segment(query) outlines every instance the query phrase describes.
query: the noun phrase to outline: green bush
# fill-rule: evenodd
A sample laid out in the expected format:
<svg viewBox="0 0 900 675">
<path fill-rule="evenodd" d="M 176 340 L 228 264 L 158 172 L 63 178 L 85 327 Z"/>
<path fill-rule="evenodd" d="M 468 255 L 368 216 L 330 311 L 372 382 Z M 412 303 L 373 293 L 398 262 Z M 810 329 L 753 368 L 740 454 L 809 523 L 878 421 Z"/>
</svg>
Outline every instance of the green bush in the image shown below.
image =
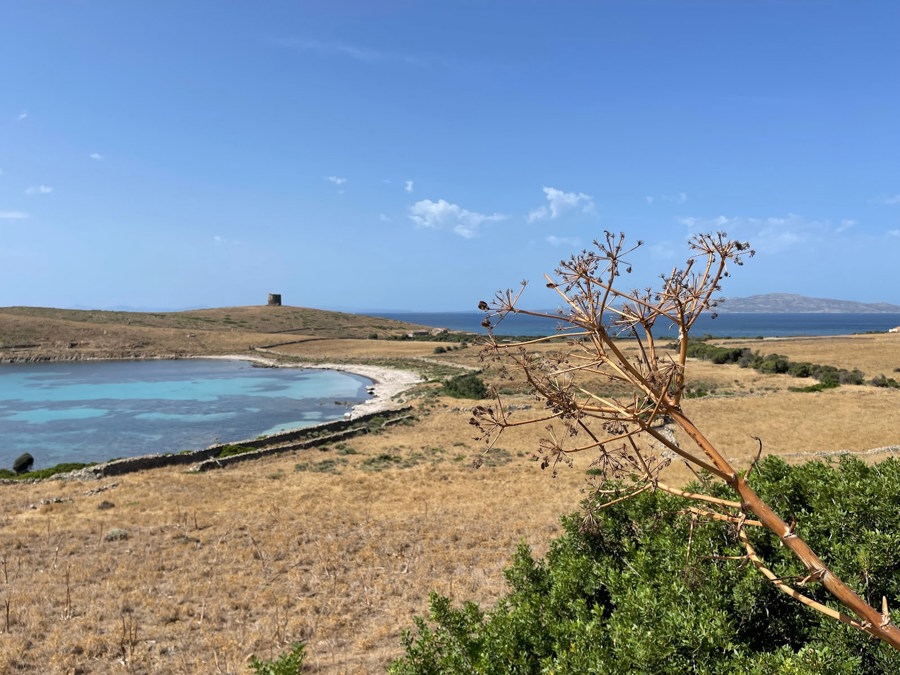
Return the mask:
<svg viewBox="0 0 900 675">
<path fill-rule="evenodd" d="M 58 464 L 47 468 L 26 472 L 21 474 L 17 474 L 13 471 L 4 469 L 0 469 L 0 479 L 27 480 L 38 480 L 48 478 L 58 474 L 73 472 L 88 467 L 93 466 L 97 463 L 76 463 L 69 462 Z"/>
<path fill-rule="evenodd" d="M 789 391 L 804 393 L 815 393 L 838 387 L 840 383 L 832 381 L 822 381 L 815 384 L 802 387 L 789 387 Z"/>
<path fill-rule="evenodd" d="M 735 363 L 744 368 L 751 368 L 763 374 L 788 374 L 794 377 L 803 378 L 811 377 L 822 383 L 820 387 L 795 388 L 796 391 L 819 391 L 844 384 L 864 384 L 865 380 L 862 372 L 857 369 L 850 371 L 832 366 L 815 364 L 807 362 L 791 362 L 785 355 L 771 354 L 763 356 L 746 348 L 731 348 L 719 347 L 702 340 L 689 340 L 687 352 L 688 356 L 710 361 L 717 364 Z M 668 344 L 668 348 L 677 348 L 677 343 Z M 874 386 L 886 386 L 881 383 Z"/>
<path fill-rule="evenodd" d="M 488 390 L 481 378 L 474 374 L 470 373 L 459 375 L 443 382 L 443 393 L 448 396 L 456 398 L 476 399 L 479 400 L 487 397 Z"/>
<path fill-rule="evenodd" d="M 297 642 L 292 645 L 292 651 L 281 654 L 277 660 L 265 662 L 254 656 L 251 660 L 250 667 L 257 675 L 298 675 L 302 672 L 302 668 L 305 655 L 305 644 Z"/>
<path fill-rule="evenodd" d="M 889 378 L 882 374 L 870 381 L 870 384 L 873 386 L 887 388 L 900 388 L 900 382 L 899 382 L 893 378 Z"/>
<path fill-rule="evenodd" d="M 446 598 L 432 594 L 428 619 L 416 618 L 414 629 L 403 634 L 404 655 L 389 670 L 397 675 L 420 673 L 666 673 L 751 674 L 788 673 L 802 675 L 900 673 L 900 652 L 860 631 L 821 614 L 784 595 L 748 563 L 733 526 L 699 520 L 692 525 L 683 510 L 689 503 L 661 492 L 645 492 L 634 499 L 563 519 L 565 534 L 553 542 L 545 559 L 537 561 L 523 543 L 505 574 L 511 591 L 493 607 L 485 610 L 470 602 L 456 607 Z M 839 465 L 815 462 L 793 468 L 778 458 L 766 458 L 750 483 L 777 512 L 796 519 L 800 533 L 837 573 L 871 604 L 880 608 L 882 597 L 900 599 L 900 461 L 890 459 L 872 467 L 854 458 L 843 459 Z M 747 529 L 759 554 L 779 577 L 805 576 L 802 566 L 768 530 Z M 822 586 L 809 584 L 802 591 L 818 601 L 835 606 Z M 712 493 L 724 497 L 727 488 L 717 486 Z"/>
<path fill-rule="evenodd" d="M 257 448 L 241 445 L 229 444 L 223 446 L 217 455 L 217 458 L 225 458 L 250 452 L 254 452 Z"/>
</svg>

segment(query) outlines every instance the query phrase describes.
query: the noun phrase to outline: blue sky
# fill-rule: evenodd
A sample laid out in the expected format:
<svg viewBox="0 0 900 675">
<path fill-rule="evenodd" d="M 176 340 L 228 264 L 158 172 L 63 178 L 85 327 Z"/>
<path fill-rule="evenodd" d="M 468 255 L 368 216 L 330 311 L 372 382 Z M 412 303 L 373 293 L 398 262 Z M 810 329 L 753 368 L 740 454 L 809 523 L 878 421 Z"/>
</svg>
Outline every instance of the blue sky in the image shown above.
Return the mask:
<svg viewBox="0 0 900 675">
<path fill-rule="evenodd" d="M 542 275 L 609 229 L 647 242 L 634 261 L 633 285 L 642 286 L 684 261 L 691 232 L 721 230 L 751 243 L 759 254 L 727 281 L 725 295 L 785 292 L 850 300 L 900 302 L 900 2 L 768 0 L 493 1 L 489 0 L 95 1 L 6 0 L 0 17 L 0 306 L 180 308 L 262 304 L 268 292 L 282 292 L 285 304 L 343 310 L 462 310 L 523 279 L 533 282 L 525 304 L 548 306 Z"/>
</svg>

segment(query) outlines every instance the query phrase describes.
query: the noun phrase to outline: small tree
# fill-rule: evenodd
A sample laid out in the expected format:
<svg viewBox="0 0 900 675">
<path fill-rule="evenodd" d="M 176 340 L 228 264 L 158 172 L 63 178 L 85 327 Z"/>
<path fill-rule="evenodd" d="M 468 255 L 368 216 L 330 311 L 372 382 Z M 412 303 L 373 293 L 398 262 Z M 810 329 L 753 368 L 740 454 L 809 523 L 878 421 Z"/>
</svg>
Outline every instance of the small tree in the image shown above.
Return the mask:
<svg viewBox="0 0 900 675">
<path fill-rule="evenodd" d="M 505 429 L 526 425 L 543 426 L 538 452 L 544 468 L 571 463 L 572 454 L 592 453 L 596 481 L 586 517 L 590 520 L 592 511 L 650 490 L 660 490 L 696 501 L 691 516 L 724 522 L 733 526 L 746 551 L 744 557 L 782 592 L 817 611 L 873 635 L 900 651 L 900 631 L 891 619 L 886 597 L 879 612 L 833 573 L 797 532 L 796 522 L 788 524 L 769 506 L 682 411 L 689 333 L 700 315 L 716 305 L 715 297 L 731 263 L 738 265 L 754 254 L 747 243 L 728 239 L 725 233 L 695 235 L 689 242 L 691 253 L 685 266 L 661 277 L 660 289 L 623 290 L 620 276 L 632 270 L 627 258 L 642 242 L 630 247 L 623 236 L 606 232 L 604 240 L 560 263 L 554 277 L 546 276 L 548 287 L 557 291 L 563 306 L 554 314 L 518 308 L 523 288 L 498 292 L 491 303 L 482 301 L 478 307 L 487 314 L 483 324 L 490 330 L 483 356 L 501 363 L 501 374 L 511 369 L 524 375 L 529 387 L 546 406 L 543 412 L 527 419 L 511 418 L 498 393 L 495 405 L 476 406 L 472 421 L 491 448 Z M 737 499 L 731 500 L 682 491 L 659 480 L 661 471 L 677 456 L 694 470 L 725 482 Z M 804 576 L 781 577 L 766 566 L 747 534 L 747 528 L 767 528 L 805 567 Z M 494 340 L 493 328 L 509 313 L 557 319 L 560 325 L 556 334 L 512 344 Z M 674 325 L 678 332 L 678 352 L 663 352 L 653 335 L 658 323 Z M 797 588 L 820 582 L 850 615 L 806 596 Z M 534 350 L 536 346 L 559 341 L 566 338 L 564 347 L 547 351 Z M 627 393 L 615 395 L 600 392 L 609 389 Z M 621 338 L 629 338 L 636 351 Z"/>
</svg>

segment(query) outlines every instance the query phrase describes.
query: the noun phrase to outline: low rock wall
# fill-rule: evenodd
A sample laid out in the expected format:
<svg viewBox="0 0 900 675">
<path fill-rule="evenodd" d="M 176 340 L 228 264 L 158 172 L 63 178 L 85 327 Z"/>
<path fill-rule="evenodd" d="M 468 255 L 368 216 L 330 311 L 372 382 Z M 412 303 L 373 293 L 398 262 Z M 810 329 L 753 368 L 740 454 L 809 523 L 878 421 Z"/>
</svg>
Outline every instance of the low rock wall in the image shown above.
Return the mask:
<svg viewBox="0 0 900 675">
<path fill-rule="evenodd" d="M 337 420 L 259 438 L 216 444 L 202 449 L 175 454 L 158 454 L 119 459 L 83 468 L 70 474 L 59 475 L 58 478 L 101 478 L 150 469 L 182 465 L 195 465 L 194 470 L 203 471 L 223 467 L 234 463 L 298 449 L 313 447 L 369 432 L 368 421 L 378 417 L 384 418 L 387 424 L 410 418 L 411 406 L 381 411 L 359 416 L 351 420 Z M 217 456 L 228 446 L 242 446 L 256 449 L 221 458 Z"/>
</svg>

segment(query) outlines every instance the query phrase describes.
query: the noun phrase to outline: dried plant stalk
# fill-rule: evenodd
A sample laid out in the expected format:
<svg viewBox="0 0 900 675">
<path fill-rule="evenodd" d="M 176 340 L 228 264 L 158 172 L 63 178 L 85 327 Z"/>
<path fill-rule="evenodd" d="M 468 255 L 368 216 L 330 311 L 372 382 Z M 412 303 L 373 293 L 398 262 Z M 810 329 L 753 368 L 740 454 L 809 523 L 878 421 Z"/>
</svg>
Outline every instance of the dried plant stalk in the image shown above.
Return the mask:
<svg viewBox="0 0 900 675">
<path fill-rule="evenodd" d="M 900 650 L 900 630 L 891 622 L 885 599 L 880 613 L 835 575 L 799 535 L 756 494 L 742 476 L 682 411 L 689 332 L 703 311 L 714 311 L 721 282 L 729 273 L 729 265 L 740 265 L 754 254 L 747 243 L 729 239 L 725 233 L 695 235 L 689 242 L 690 255 L 684 267 L 662 276 L 659 289 L 623 290 L 620 275 L 632 272 L 627 258 L 642 242 L 630 247 L 623 234 L 606 233 L 604 239 L 560 264 L 546 284 L 558 294 L 562 307 L 553 314 L 518 307 L 523 288 L 498 292 L 490 303 L 480 302 L 489 333 L 483 356 L 500 364 L 501 376 L 511 370 L 523 375 L 530 390 L 545 404 L 542 412 L 528 419 L 511 419 L 498 394 L 494 404 L 475 407 L 472 420 L 490 449 L 505 429 L 531 424 L 544 427 L 538 450 L 543 468 L 571 465 L 573 455 L 589 452 L 596 477 L 594 508 L 601 508 L 651 489 L 659 489 L 702 502 L 704 516 L 734 524 L 746 543 L 745 526 L 763 526 L 777 535 L 806 568 L 807 575 L 796 583 L 820 582 L 843 607 L 858 618 L 852 620 L 842 613 L 807 599 L 781 579 L 777 579 L 749 547 L 748 556 L 757 568 L 783 591 L 821 612 L 865 631 Z M 677 456 L 695 471 L 703 471 L 727 484 L 736 495 L 734 503 L 686 493 L 660 482 L 660 472 Z M 512 344 L 495 340 L 494 328 L 509 314 L 550 318 L 558 321 L 557 333 Z M 677 328 L 677 351 L 662 349 L 653 332 L 658 324 Z M 687 448 L 677 442 L 674 430 L 678 429 L 691 441 Z M 554 345 L 552 350 L 535 350 L 536 345 Z"/>
</svg>

